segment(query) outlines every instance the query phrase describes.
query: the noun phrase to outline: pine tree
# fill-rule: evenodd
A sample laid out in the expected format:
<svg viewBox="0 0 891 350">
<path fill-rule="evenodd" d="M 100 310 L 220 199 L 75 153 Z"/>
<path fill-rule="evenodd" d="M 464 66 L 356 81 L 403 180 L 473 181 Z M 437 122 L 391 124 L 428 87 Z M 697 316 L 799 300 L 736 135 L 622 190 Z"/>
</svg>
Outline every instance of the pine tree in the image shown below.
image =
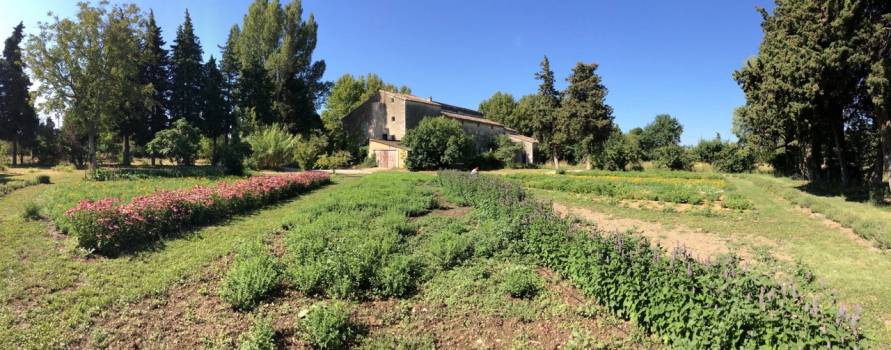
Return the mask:
<svg viewBox="0 0 891 350">
<path fill-rule="evenodd" d="M 237 87 L 239 76 L 239 60 L 237 50 L 237 44 L 240 33 L 239 27 L 234 24 L 231 28 L 225 45 L 221 47 L 222 54 L 220 64 L 220 70 L 223 76 L 225 85 L 224 92 L 226 97 L 227 105 L 231 108 L 230 113 L 234 113 L 234 109 L 237 104 L 238 98 L 238 92 Z"/>
<path fill-rule="evenodd" d="M 170 94 L 170 66 L 168 52 L 164 47 L 165 43 L 162 34 L 162 30 L 156 23 L 153 11 L 150 10 L 146 24 L 143 42 L 142 59 L 140 71 L 140 83 L 146 85 L 150 85 L 152 91 L 151 96 L 145 110 L 145 126 L 136 136 L 136 141 L 141 145 L 145 145 L 153 139 L 156 133 L 169 127 L 169 118 L 167 112 L 167 107 Z M 155 164 L 156 155 L 151 154 L 151 165 Z"/>
<path fill-rule="evenodd" d="M 23 61 L 20 45 L 23 38 L 24 25 L 20 22 L 14 29 L 12 35 L 6 39 L 3 54 L 3 63 L 0 72 L 0 106 L 3 110 L 0 110 L 0 138 L 9 141 L 12 145 L 12 164 L 17 165 L 17 156 L 24 152 L 19 147 L 31 144 L 36 137 L 36 132 L 39 120 L 33 106 L 28 90 L 31 84 L 29 77 L 25 72 L 26 65 Z"/>
<path fill-rule="evenodd" d="M 205 136 L 209 137 L 212 142 L 212 155 L 211 160 L 214 165 L 217 163 L 217 142 L 220 136 L 224 136 L 231 130 L 233 121 L 231 111 L 225 95 L 225 81 L 223 75 L 217 66 L 216 59 L 212 56 L 204 66 L 205 76 L 201 100 L 203 104 L 202 119 L 205 124 L 202 130 Z"/>
<path fill-rule="evenodd" d="M 201 129 L 204 125 L 201 117 L 202 101 L 201 103 L 202 84 L 204 77 L 202 58 L 203 51 L 199 39 L 195 36 L 192 22 L 188 11 L 186 11 L 184 23 L 178 28 L 172 49 L 171 71 L 172 83 L 171 90 L 170 111 L 172 119 L 184 118 L 192 125 Z"/>
</svg>

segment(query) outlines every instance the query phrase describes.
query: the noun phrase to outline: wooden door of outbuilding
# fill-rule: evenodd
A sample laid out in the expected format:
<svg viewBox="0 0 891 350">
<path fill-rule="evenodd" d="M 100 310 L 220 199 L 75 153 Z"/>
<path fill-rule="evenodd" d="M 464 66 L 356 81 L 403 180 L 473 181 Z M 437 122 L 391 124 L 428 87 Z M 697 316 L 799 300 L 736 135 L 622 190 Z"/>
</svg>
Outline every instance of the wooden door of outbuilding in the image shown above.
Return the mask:
<svg viewBox="0 0 891 350">
<path fill-rule="evenodd" d="M 375 155 L 377 162 L 378 167 L 383 168 L 396 168 L 398 163 L 398 158 L 396 150 L 376 150 Z"/>
</svg>

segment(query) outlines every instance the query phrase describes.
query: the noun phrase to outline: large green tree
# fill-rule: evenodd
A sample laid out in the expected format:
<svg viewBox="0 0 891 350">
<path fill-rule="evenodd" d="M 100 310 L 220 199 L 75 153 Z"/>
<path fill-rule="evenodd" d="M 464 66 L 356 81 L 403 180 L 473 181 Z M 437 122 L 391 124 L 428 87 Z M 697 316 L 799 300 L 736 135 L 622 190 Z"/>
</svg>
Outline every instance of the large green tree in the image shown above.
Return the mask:
<svg viewBox="0 0 891 350">
<path fill-rule="evenodd" d="M 537 94 L 522 98 L 518 104 L 517 113 L 522 122 L 517 124 L 527 126 L 528 130 L 520 130 L 525 134 L 530 134 L 540 142 L 540 149 L 550 158 L 554 160 L 555 167 L 559 166 L 558 158 L 562 152 L 560 144 L 556 143 L 556 112 L 559 105 L 560 95 L 555 86 L 554 72 L 550 69 L 549 59 L 545 55 L 540 65 L 540 71 L 535 74 L 535 79 L 540 80 L 539 90 Z"/>
<path fill-rule="evenodd" d="M 674 146 L 679 144 L 681 136 L 683 132 L 683 126 L 677 119 L 667 114 L 661 114 L 656 116 L 654 120 L 643 128 L 639 136 L 638 141 L 645 156 L 648 160 L 652 158 L 656 149 L 668 146 Z"/>
<path fill-rule="evenodd" d="M 518 129 L 520 124 L 515 118 L 518 103 L 511 94 L 498 91 L 489 98 L 481 102 L 479 106 L 479 111 L 487 118 L 505 125 L 512 128 Z"/>
<path fill-rule="evenodd" d="M 12 35 L 5 40 L 2 63 L 0 61 L 0 139 L 9 141 L 12 146 L 12 165 L 17 164 L 17 158 L 20 154 L 20 146 L 32 144 L 35 139 L 37 128 L 39 122 L 28 91 L 31 84 L 30 80 L 25 71 L 26 65 L 22 58 L 20 44 L 23 39 L 24 24 L 20 23 L 13 29 Z"/>
<path fill-rule="evenodd" d="M 137 74 L 139 70 L 132 67 L 138 64 L 139 47 L 126 35 L 139 19 L 139 9 L 134 5 L 116 5 L 109 8 L 104 2 L 94 7 L 82 2 L 75 20 L 54 16 L 50 22 L 40 24 L 40 33 L 29 38 L 27 61 L 34 75 L 40 83 L 37 91 L 44 97 L 40 107 L 49 114 L 64 116 L 64 126 L 72 129 L 78 134 L 87 135 L 89 164 L 92 169 L 97 167 L 96 152 L 96 140 L 101 131 L 111 131 L 120 113 L 119 98 L 132 92 L 135 79 L 131 74 Z"/>
<path fill-rule="evenodd" d="M 109 90 L 108 97 L 112 103 L 110 121 L 112 129 L 120 138 L 122 145 L 122 154 L 121 163 L 128 166 L 131 162 L 131 140 L 133 136 L 143 133 L 146 128 L 154 90 L 150 82 L 142 82 L 142 49 L 140 41 L 142 34 L 140 24 L 141 19 L 137 8 L 133 7 L 132 13 L 128 14 L 123 11 L 111 11 L 108 15 L 107 26 L 105 30 L 110 45 L 105 49 L 109 59 L 118 62 L 114 73 L 113 88 Z"/>
<path fill-rule="evenodd" d="M 172 82 L 171 89 L 170 112 L 173 119 L 185 118 L 191 125 L 201 128 L 204 124 L 201 113 L 202 107 L 201 95 L 204 78 L 204 67 L 202 61 L 203 50 L 198 37 L 194 33 L 193 24 L 187 9 L 183 24 L 178 27 L 175 40 L 172 46 L 171 69 L 171 78 Z"/>
<path fill-rule="evenodd" d="M 331 87 L 330 83 L 322 81 L 325 68 L 325 61 L 314 61 L 312 55 L 316 45 L 318 26 L 312 14 L 305 21 L 300 0 L 293 0 L 283 7 L 278 1 L 256 0 L 251 5 L 244 19 L 237 41 L 237 53 L 240 66 L 240 79 L 239 90 L 241 94 L 240 105 L 246 109 L 252 109 L 259 122 L 268 124 L 277 122 L 286 125 L 292 132 L 307 133 L 323 126 L 316 110 L 322 106 Z"/>
<path fill-rule="evenodd" d="M 566 156 L 570 152 L 574 152 L 577 161 L 585 160 L 590 167 L 591 156 L 597 154 L 608 137 L 613 127 L 613 108 L 606 103 L 607 88 L 603 85 L 600 75 L 596 74 L 597 64 L 587 64 L 578 62 L 567 79 L 569 85 L 562 95 L 559 109 L 554 120 L 554 133 L 551 147 L 556 167 L 560 157 Z"/>
</svg>

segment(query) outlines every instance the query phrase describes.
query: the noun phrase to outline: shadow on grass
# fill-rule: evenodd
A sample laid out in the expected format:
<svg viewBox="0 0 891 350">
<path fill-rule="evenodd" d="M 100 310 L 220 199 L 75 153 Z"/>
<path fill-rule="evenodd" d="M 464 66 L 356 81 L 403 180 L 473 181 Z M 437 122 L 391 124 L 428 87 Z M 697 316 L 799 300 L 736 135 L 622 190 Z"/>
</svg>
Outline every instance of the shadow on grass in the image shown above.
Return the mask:
<svg viewBox="0 0 891 350">
<path fill-rule="evenodd" d="M 872 203 L 870 196 L 869 186 L 852 186 L 844 187 L 840 184 L 828 182 L 810 182 L 800 186 L 794 187 L 803 192 L 813 195 L 823 197 L 843 197 L 847 202 L 868 203 Z M 888 203 L 887 190 L 884 202 L 887 206 Z"/>
</svg>

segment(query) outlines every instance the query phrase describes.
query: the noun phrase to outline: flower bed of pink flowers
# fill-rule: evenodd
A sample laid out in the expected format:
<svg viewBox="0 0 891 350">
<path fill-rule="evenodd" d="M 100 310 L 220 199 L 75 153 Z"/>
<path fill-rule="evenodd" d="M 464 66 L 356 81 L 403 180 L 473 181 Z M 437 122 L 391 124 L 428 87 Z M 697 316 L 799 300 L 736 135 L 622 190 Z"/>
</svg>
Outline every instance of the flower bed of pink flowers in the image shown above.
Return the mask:
<svg viewBox="0 0 891 350">
<path fill-rule="evenodd" d="M 162 191 L 134 198 L 126 204 L 114 198 L 109 198 L 93 201 L 85 199 L 65 213 L 71 223 L 71 229 L 76 236 L 81 247 L 103 254 L 114 254 L 158 240 L 162 237 L 180 232 L 184 228 L 208 224 L 227 218 L 235 214 L 258 208 L 296 195 L 329 182 L 329 174 L 317 171 L 279 176 L 258 176 L 229 183 L 223 182 L 210 186 L 203 186 L 171 191 Z"/>
</svg>

